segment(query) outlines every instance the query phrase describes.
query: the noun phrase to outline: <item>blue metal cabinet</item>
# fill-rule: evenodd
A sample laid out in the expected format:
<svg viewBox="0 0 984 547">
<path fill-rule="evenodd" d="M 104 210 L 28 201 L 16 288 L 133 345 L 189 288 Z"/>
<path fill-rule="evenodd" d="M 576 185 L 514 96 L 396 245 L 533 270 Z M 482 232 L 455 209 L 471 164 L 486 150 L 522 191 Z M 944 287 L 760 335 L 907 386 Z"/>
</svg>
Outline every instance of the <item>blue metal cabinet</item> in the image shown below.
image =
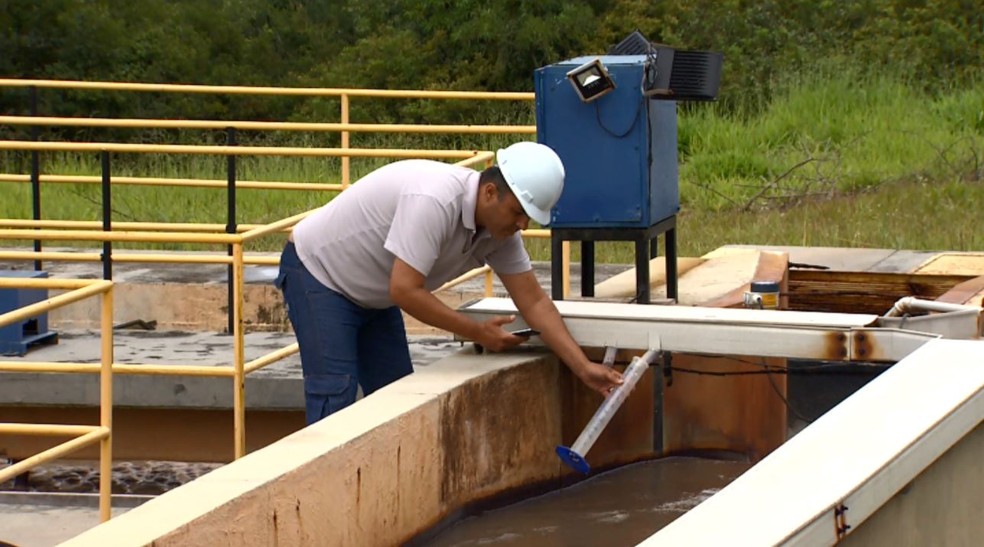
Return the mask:
<svg viewBox="0 0 984 547">
<path fill-rule="evenodd" d="M 0 328 L 0 355 L 25 355 L 31 346 L 42 343 L 51 343 L 57 341 L 57 334 L 48 331 L 48 320 L 47 313 L 42 313 L 37 316 L 13 323 L 4 327 Z M 3 288 L 0 292 L 0 314 L 11 312 L 32 304 L 47 300 L 47 289 L 27 289 L 19 288 L 15 289 Z M 47 272 L 39 271 L 0 271 L 0 277 L 28 279 L 33 278 L 47 278 Z"/>
<path fill-rule="evenodd" d="M 551 216 L 550 228 L 646 228 L 677 214 L 679 205 L 676 101 L 651 100 L 643 94 L 649 57 L 639 56 L 600 56 L 616 86 L 614 90 L 589 103 L 582 102 L 567 78 L 566 73 L 597 57 L 579 57 L 541 68 L 535 71 L 536 111 L 538 140 L 554 149 L 563 161 L 566 172 L 565 189 Z"/>
</svg>

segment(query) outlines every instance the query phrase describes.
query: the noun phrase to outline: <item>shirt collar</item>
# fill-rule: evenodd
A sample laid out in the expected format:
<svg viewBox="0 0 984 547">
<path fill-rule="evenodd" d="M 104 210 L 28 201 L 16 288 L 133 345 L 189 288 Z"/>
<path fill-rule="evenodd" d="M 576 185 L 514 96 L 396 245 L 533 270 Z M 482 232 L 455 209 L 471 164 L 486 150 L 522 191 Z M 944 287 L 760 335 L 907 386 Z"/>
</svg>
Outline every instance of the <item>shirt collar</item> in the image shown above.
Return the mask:
<svg viewBox="0 0 984 547">
<path fill-rule="evenodd" d="M 465 186 L 465 192 L 462 203 L 462 222 L 464 227 L 472 232 L 476 232 L 476 226 L 475 217 L 480 174 L 476 170 L 468 175 Z"/>
</svg>

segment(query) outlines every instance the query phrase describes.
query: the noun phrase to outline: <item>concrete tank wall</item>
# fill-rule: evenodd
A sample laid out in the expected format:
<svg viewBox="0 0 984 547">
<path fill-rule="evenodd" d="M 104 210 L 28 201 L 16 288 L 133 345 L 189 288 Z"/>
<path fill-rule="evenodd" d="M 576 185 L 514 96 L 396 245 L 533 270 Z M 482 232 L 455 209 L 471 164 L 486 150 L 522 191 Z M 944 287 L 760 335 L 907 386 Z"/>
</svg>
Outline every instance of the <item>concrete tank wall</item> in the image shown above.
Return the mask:
<svg viewBox="0 0 984 547">
<path fill-rule="evenodd" d="M 538 352 L 480 355 L 465 350 L 389 386 L 353 406 L 91 530 L 66 543 L 71 546 L 136 545 L 172 546 L 257 545 L 392 545 L 407 541 L 452 516 L 463 507 L 490 497 L 533 485 L 557 486 L 569 472 L 553 453 L 557 443 L 571 443 L 583 426 L 564 417 L 585 414 L 573 407 L 597 408 L 601 398 L 588 392 L 554 357 Z M 653 449 L 651 411 L 635 416 L 623 411 L 608 428 L 616 433 L 588 455 L 596 468 L 648 457 Z M 630 397 L 630 403 L 647 397 L 643 390 Z"/>
</svg>

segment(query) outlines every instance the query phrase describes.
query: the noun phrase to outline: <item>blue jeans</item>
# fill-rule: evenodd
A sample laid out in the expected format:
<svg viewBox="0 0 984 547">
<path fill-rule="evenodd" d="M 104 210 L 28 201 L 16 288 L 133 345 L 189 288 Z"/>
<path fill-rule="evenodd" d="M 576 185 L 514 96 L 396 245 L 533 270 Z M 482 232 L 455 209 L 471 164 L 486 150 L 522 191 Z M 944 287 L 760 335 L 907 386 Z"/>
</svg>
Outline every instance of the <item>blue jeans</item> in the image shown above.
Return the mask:
<svg viewBox="0 0 984 547">
<path fill-rule="evenodd" d="M 343 295 L 326 287 L 311 275 L 301 262 L 292 242 L 288 242 L 281 255 L 280 268 L 275 284 L 283 293 L 288 315 L 298 341 L 303 372 L 306 408 L 306 420 L 309 425 L 355 402 L 358 384 L 367 395 L 411 373 L 412 366 L 401 310 L 395 306 L 383 309 L 369 309 L 358 306 Z"/>
</svg>

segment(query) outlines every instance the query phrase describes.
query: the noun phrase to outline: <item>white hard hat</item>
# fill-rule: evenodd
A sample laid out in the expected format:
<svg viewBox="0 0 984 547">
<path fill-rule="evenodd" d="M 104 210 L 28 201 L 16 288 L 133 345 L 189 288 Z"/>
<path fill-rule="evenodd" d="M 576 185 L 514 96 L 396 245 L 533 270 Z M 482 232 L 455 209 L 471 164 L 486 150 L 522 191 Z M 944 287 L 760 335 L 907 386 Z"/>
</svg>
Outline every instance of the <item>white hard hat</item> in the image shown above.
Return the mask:
<svg viewBox="0 0 984 547">
<path fill-rule="evenodd" d="M 532 142 L 518 142 L 496 152 L 497 164 L 507 183 L 528 216 L 543 226 L 550 223 L 550 211 L 559 199 L 563 190 L 565 173 L 563 163 L 557 154 L 549 147 L 543 144 Z"/>
</svg>

